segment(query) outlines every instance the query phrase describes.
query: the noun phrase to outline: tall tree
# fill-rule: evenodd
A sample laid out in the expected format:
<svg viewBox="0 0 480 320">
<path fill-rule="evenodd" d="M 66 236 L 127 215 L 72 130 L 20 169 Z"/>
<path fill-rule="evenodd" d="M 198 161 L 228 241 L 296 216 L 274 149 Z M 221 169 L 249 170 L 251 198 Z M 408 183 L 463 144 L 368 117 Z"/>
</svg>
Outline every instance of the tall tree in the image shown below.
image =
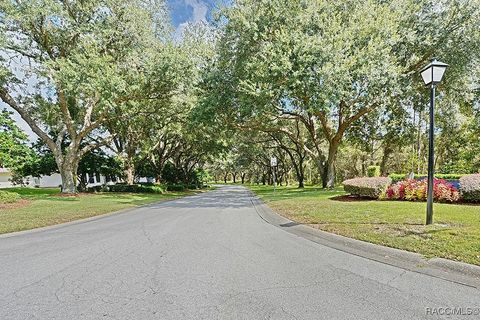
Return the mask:
<svg viewBox="0 0 480 320">
<path fill-rule="evenodd" d="M 242 0 L 224 14 L 227 22 L 219 47 L 219 57 L 212 76 L 213 82 L 218 83 L 216 104 L 219 110 L 229 114 L 235 123 L 254 125 L 272 121 L 281 114 L 288 115 L 301 121 L 309 133 L 313 148 L 308 148 L 305 144 L 305 149 L 316 162 L 324 187 L 332 187 L 335 182 L 335 162 L 339 148 L 345 135 L 357 121 L 388 104 L 402 105 L 420 85 L 416 72 L 435 53 L 452 54 L 466 47 L 468 53 L 476 53 L 473 49 L 478 44 L 475 25 L 478 21 L 478 10 L 468 1 L 443 1 L 438 5 L 432 5 L 431 1 L 398 1 L 354 0 L 334 1 L 319 0 L 311 1 L 262 1 Z M 473 59 L 462 59 L 467 56 L 463 51 L 453 73 L 460 76 Z M 436 39 L 432 40 L 427 33 L 435 28 Z M 293 137 L 293 133 L 283 129 L 285 133 Z M 464 40 L 461 36 L 465 31 L 468 35 Z"/>
<path fill-rule="evenodd" d="M 45 143 L 52 152 L 62 178 L 62 193 L 76 193 L 76 175 L 80 159 L 92 149 L 110 143 L 111 139 L 102 127 L 115 107 L 126 102 L 143 98 L 144 94 L 138 90 L 142 87 L 130 82 L 132 72 L 143 72 L 145 63 L 144 57 L 153 46 L 164 27 L 163 1 L 135 0 L 120 1 L 108 0 L 64 1 L 50 0 L 33 1 L 1 1 L 0 6 L 0 33 L 4 36 L 0 49 L 3 62 L 0 67 L 0 99 L 19 113 L 32 129 Z M 64 150 L 61 145 L 68 140 L 68 145 Z M 18 72 L 12 66 L 20 67 Z"/>
</svg>

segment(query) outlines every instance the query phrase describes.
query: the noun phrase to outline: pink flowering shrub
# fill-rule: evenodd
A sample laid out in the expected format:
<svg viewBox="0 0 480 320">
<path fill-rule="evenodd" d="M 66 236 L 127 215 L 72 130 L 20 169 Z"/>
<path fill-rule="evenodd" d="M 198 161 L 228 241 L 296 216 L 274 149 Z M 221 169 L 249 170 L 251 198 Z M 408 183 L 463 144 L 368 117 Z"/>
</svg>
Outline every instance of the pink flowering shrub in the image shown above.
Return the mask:
<svg viewBox="0 0 480 320">
<path fill-rule="evenodd" d="M 428 184 L 426 179 L 420 180 L 410 179 L 395 183 L 387 188 L 385 195 L 386 199 L 396 200 L 419 201 L 425 201 L 427 197 L 427 188 Z M 439 179 L 434 179 L 434 200 L 440 202 L 457 202 L 460 198 L 460 193 L 453 185 L 445 180 Z"/>
</svg>

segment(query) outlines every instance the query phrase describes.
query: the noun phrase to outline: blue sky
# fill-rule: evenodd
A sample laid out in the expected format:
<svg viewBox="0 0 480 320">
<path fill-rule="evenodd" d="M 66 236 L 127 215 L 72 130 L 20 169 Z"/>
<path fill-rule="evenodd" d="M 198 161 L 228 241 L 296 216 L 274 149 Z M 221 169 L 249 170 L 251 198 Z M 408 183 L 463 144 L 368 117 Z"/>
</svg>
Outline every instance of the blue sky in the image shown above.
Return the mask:
<svg viewBox="0 0 480 320">
<path fill-rule="evenodd" d="M 220 3 L 225 1 L 211 0 L 167 0 L 167 5 L 170 11 L 172 16 L 172 20 L 173 24 L 176 29 L 180 28 L 184 25 L 189 22 L 194 22 L 207 21 L 211 18 L 211 14 L 215 7 Z"/>
</svg>

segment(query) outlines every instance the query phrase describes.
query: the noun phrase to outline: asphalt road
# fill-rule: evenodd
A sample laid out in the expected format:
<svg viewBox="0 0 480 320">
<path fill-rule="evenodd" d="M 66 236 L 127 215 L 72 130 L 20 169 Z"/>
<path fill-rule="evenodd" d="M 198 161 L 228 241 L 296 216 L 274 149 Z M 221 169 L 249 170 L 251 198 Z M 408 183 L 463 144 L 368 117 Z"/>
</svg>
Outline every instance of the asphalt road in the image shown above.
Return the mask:
<svg viewBox="0 0 480 320">
<path fill-rule="evenodd" d="M 239 187 L 223 187 L 218 190 L 161 204 L 152 205 L 129 212 L 103 217 L 99 219 L 0 239 L 0 319 L 249 319 L 437 319 L 437 313 L 448 313 L 447 309 L 434 308 L 461 308 L 463 313 L 480 306 L 480 291 L 474 288 L 376 262 L 323 246 L 284 231 L 263 221 L 257 214 L 248 191 Z M 467 319 L 479 319 L 480 315 L 472 316 L 464 315 L 450 318 Z"/>
</svg>

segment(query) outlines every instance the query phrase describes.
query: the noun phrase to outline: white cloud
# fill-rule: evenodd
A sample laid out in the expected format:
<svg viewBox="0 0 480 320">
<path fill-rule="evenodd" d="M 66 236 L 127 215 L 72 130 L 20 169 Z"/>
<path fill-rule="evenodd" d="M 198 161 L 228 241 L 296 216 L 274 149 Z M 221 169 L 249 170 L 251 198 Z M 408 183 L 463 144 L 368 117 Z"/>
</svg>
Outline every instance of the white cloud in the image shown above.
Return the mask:
<svg viewBox="0 0 480 320">
<path fill-rule="evenodd" d="M 188 25 L 200 23 L 206 23 L 207 19 L 208 7 L 203 1 L 199 0 L 185 0 L 185 3 L 193 8 L 192 20 L 190 21 L 179 24 L 175 32 L 174 39 L 181 39 L 184 32 Z"/>
<path fill-rule="evenodd" d="M 193 7 L 193 23 L 204 22 L 207 20 L 207 15 L 208 9 L 207 5 L 203 2 L 199 0 L 186 0 L 185 2 L 189 5 Z"/>
</svg>

